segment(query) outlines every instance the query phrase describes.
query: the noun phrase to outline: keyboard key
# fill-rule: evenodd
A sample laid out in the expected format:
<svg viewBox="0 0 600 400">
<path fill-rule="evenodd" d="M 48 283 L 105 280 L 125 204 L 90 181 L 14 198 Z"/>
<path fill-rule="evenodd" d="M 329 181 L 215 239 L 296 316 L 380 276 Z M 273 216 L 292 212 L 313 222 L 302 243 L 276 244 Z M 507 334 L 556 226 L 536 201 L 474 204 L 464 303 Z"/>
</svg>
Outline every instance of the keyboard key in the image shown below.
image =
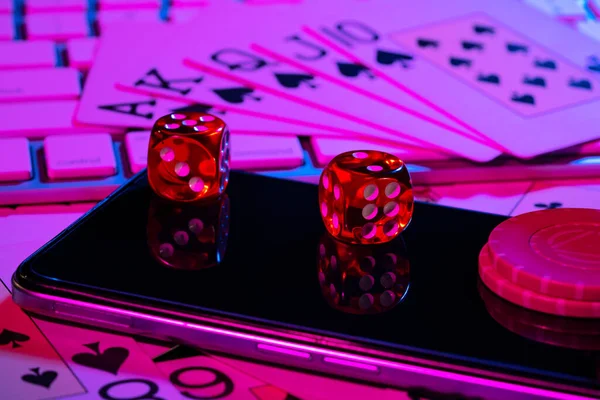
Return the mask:
<svg viewBox="0 0 600 400">
<path fill-rule="evenodd" d="M 42 12 L 61 12 L 82 11 L 86 11 L 88 7 L 88 3 L 87 0 L 25 0 L 25 9 L 27 14 Z"/>
<path fill-rule="evenodd" d="M 231 165 L 233 169 L 255 170 L 298 167 L 303 164 L 303 151 L 298 138 L 294 137 L 236 134 L 231 135 Z"/>
<path fill-rule="evenodd" d="M 12 14 L 0 14 L 0 40 L 12 40 L 15 36 L 15 22 L 14 18 Z"/>
<path fill-rule="evenodd" d="M 142 132 L 136 132 L 128 133 L 125 137 L 125 146 L 129 163 L 129 167 L 132 173 L 137 173 L 147 166 L 148 143 L 149 143 L 150 132 L 146 131 Z"/>
<path fill-rule="evenodd" d="M 160 16 L 157 10 L 106 10 L 97 12 L 97 19 L 98 27 L 101 33 L 109 24 L 116 22 L 154 22 L 160 20 Z"/>
<path fill-rule="evenodd" d="M 31 154 L 28 140 L 24 138 L 12 138 L 8 139 L 0 139 L 0 182 L 15 181 L 22 181 L 30 179 L 32 176 L 32 169 Z"/>
<path fill-rule="evenodd" d="M 323 166 L 327 165 L 334 157 L 343 152 L 360 149 L 365 150 L 374 150 L 383 151 L 395 155 L 401 159 L 408 162 L 421 161 L 446 160 L 451 158 L 447 155 L 431 151 L 414 149 L 409 149 L 393 146 L 388 146 L 357 140 L 334 139 L 328 138 L 321 138 L 312 136 L 311 142 L 318 165 Z"/>
<path fill-rule="evenodd" d="M 44 145 L 46 165 L 46 170 L 49 178 L 53 180 L 60 179 L 92 177 L 107 177 L 116 174 L 116 159 L 112 140 L 109 134 L 101 133 L 99 134 L 59 135 L 47 137 L 44 141 Z"/>
<path fill-rule="evenodd" d="M 3 117 L 3 121 L 0 125 L 0 138 L 5 137 L 18 137 L 39 138 L 51 135 L 62 134 L 99 132 L 99 127 L 87 125 L 74 125 L 72 121 L 78 102 L 76 101 L 36 101 L 34 102 L 18 102 L 0 103 L 0 113 Z M 121 132 L 121 129 L 116 128 L 109 131 L 117 133 Z M 101 130 L 107 131 L 105 127 Z"/>
<path fill-rule="evenodd" d="M 596 40 L 600 41 L 600 21 L 584 21 L 586 22 L 581 22 L 577 24 L 577 29 L 582 33 L 591 37 Z"/>
<path fill-rule="evenodd" d="M 0 54 L 10 54 L 10 57 L 0 57 L 0 70 L 29 68 L 52 67 L 56 65 L 56 49 L 53 42 L 40 40 L 41 41 L 22 41 L 0 42 Z"/>
<path fill-rule="evenodd" d="M 0 102 L 15 101 L 40 100 L 65 100 L 78 99 L 80 92 L 80 78 L 79 73 L 76 69 L 70 68 L 39 68 L 33 69 L 4 71 L 0 72 Z"/>
<path fill-rule="evenodd" d="M 32 40 L 37 39 L 47 39 L 57 41 L 64 41 L 68 39 L 88 36 L 89 30 L 86 14 L 83 12 L 67 12 L 63 13 L 43 13 L 30 15 L 26 15 L 25 19 L 27 38 Z"/>
<path fill-rule="evenodd" d="M 68 61 L 70 66 L 86 72 L 91 67 L 92 63 L 98 43 L 98 39 L 93 37 L 88 37 L 84 38 L 71 39 L 66 44 Z"/>
<path fill-rule="evenodd" d="M 100 10 L 140 9 L 157 9 L 160 5 L 160 0 L 98 0 L 98 6 Z"/>
<path fill-rule="evenodd" d="M 14 1 L 12 0 L 0 0 L 0 13 L 4 14 L 5 13 L 12 13 L 14 10 Z"/>
</svg>

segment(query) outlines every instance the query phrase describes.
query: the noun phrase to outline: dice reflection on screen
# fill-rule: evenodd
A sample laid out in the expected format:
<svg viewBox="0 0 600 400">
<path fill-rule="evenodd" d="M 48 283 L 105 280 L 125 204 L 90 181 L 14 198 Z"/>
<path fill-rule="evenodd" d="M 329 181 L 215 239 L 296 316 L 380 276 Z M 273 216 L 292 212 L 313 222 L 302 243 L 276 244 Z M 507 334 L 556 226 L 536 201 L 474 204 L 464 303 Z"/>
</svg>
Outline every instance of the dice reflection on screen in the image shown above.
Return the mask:
<svg viewBox="0 0 600 400">
<path fill-rule="evenodd" d="M 349 243 L 373 244 L 389 242 L 399 235 L 410 223 L 413 213 L 414 198 L 411 179 L 406 164 L 395 156 L 381 151 L 352 151 L 339 154 L 323 170 L 319 185 L 319 207 L 323 222 L 328 232 L 336 238 Z"/>
<path fill-rule="evenodd" d="M 390 310 L 402 301 L 409 288 L 410 269 L 402 236 L 380 246 L 366 245 L 355 245 L 342 242 L 332 238 L 329 234 L 325 234 L 319 242 L 318 255 L 318 277 L 322 295 L 330 306 L 340 311 L 353 314 L 375 314 Z"/>
<path fill-rule="evenodd" d="M 147 242 L 152 256 L 163 265 L 174 268 L 191 270 L 207 268 L 215 266 L 222 262 L 226 249 L 229 226 L 229 197 L 225 194 L 211 203 L 194 204 L 174 203 L 154 196 L 150 206 L 147 227 Z"/>
<path fill-rule="evenodd" d="M 167 199 L 182 202 L 211 201 L 219 197 L 225 190 L 229 180 L 230 140 L 229 130 L 224 121 L 212 115 L 195 112 L 169 114 L 158 119 L 153 126 L 150 138 L 148 152 L 148 164 L 147 168 L 149 184 L 157 195 Z"/>
</svg>

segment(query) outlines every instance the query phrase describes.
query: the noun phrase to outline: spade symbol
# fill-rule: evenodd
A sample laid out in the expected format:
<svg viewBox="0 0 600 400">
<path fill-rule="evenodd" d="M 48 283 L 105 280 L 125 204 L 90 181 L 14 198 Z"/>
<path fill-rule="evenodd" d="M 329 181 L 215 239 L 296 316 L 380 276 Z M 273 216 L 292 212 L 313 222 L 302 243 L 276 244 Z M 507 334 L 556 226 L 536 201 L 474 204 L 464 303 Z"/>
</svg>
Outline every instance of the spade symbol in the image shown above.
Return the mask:
<svg viewBox="0 0 600 400">
<path fill-rule="evenodd" d="M 529 51 L 528 50 L 527 46 L 518 44 L 511 43 L 507 43 L 506 47 L 509 52 L 514 53 L 523 52 L 521 53 L 526 53 Z"/>
<path fill-rule="evenodd" d="M 256 101 L 260 101 L 262 97 L 253 96 L 254 89 L 241 87 L 241 88 L 218 89 L 214 89 L 213 92 L 221 98 L 226 101 L 230 103 L 237 104 L 243 103 L 246 97 Z"/>
<path fill-rule="evenodd" d="M 422 48 L 429 48 L 429 47 L 433 48 L 437 48 L 439 44 L 439 42 L 434 40 L 426 39 L 418 39 L 417 41 L 417 45 Z"/>
<path fill-rule="evenodd" d="M 535 60 L 535 64 L 534 62 L 535 67 L 549 69 L 556 70 L 557 67 L 555 62 L 551 60 Z"/>
<path fill-rule="evenodd" d="M 452 66 L 459 67 L 464 66 L 468 68 L 471 66 L 472 62 L 471 60 L 453 57 L 450 57 L 450 63 Z"/>
<path fill-rule="evenodd" d="M 477 80 L 483 82 L 496 84 L 496 85 L 500 84 L 500 77 L 496 74 L 491 74 L 487 75 L 483 74 L 479 74 Z"/>
<path fill-rule="evenodd" d="M 376 57 L 377 62 L 384 65 L 391 65 L 395 63 L 395 62 L 399 62 L 405 70 L 411 66 L 407 63 L 413 60 L 413 57 L 409 55 L 400 53 L 389 52 L 378 49 Z"/>
<path fill-rule="evenodd" d="M 287 88 L 298 88 L 301 84 L 305 84 L 309 87 L 314 89 L 317 87 L 311 82 L 314 78 L 314 76 L 305 74 L 279 74 L 275 73 L 274 75 L 279 83 L 283 86 Z"/>
<path fill-rule="evenodd" d="M 171 109 L 172 112 L 177 113 L 183 113 L 192 112 L 217 114 L 224 115 L 226 112 L 223 110 L 217 109 L 211 106 L 199 103 L 195 103 L 188 106 L 181 107 L 179 108 Z"/>
<path fill-rule="evenodd" d="M 337 62 L 337 66 L 341 74 L 347 77 L 356 77 L 360 74 L 363 73 L 372 80 L 375 76 L 370 72 L 368 68 L 362 65 L 354 63 L 349 63 Z"/>
<path fill-rule="evenodd" d="M 598 57 L 594 56 L 590 56 L 588 59 L 588 61 L 589 63 L 587 68 L 592 71 L 595 72 L 600 72 L 600 60 Z"/>
<path fill-rule="evenodd" d="M 535 104 L 535 100 L 533 96 L 528 94 L 520 95 L 516 93 L 515 92 L 511 98 L 512 101 L 527 104 L 533 105 Z"/>
<path fill-rule="evenodd" d="M 582 79 L 578 80 L 578 79 L 571 78 L 568 85 L 574 88 L 579 88 L 583 89 L 590 90 L 592 89 L 592 85 L 590 81 L 586 79 Z"/>
<path fill-rule="evenodd" d="M 99 342 L 83 345 L 92 350 L 95 354 L 87 353 L 80 353 L 73 355 L 72 360 L 76 363 L 85 366 L 108 372 L 116 375 L 120 367 L 126 360 L 128 358 L 129 352 L 126 348 L 120 347 L 111 347 L 102 352 L 99 349 Z"/>
<path fill-rule="evenodd" d="M 6 329 L 3 329 L 0 335 L 0 345 L 4 345 L 12 343 L 12 349 L 17 348 L 23 346 L 17 342 L 24 342 L 30 340 L 30 337 L 26 335 Z"/>
<path fill-rule="evenodd" d="M 487 34 L 492 35 L 495 33 L 495 29 L 492 27 L 481 25 L 474 25 L 473 29 L 476 34 Z"/>
<path fill-rule="evenodd" d="M 29 383 L 37 385 L 42 386 L 48 389 L 52 384 L 57 377 L 58 376 L 57 372 L 49 370 L 42 373 L 40 373 L 40 368 L 33 368 L 29 370 L 34 374 L 26 374 L 21 377 L 22 380 Z"/>
<path fill-rule="evenodd" d="M 525 84 L 531 85 L 535 86 L 546 87 L 546 82 L 544 78 L 540 77 L 531 77 L 525 76 L 523 82 Z"/>
<path fill-rule="evenodd" d="M 463 49 L 468 51 L 471 50 L 480 50 L 480 51 L 484 49 L 484 45 L 482 43 L 467 41 L 462 41 L 461 44 Z"/>
<path fill-rule="evenodd" d="M 549 204 L 541 203 L 537 203 L 533 205 L 537 208 L 548 209 L 553 209 L 557 208 L 562 207 L 562 203 L 558 202 L 550 202 Z"/>
</svg>

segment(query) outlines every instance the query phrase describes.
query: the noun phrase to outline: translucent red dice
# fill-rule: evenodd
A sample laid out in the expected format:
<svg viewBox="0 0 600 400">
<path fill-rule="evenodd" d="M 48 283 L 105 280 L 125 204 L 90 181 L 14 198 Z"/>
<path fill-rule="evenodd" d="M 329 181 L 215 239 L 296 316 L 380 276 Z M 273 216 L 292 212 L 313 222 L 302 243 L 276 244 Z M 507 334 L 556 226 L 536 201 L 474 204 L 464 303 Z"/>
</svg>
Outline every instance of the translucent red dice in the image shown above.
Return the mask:
<svg viewBox="0 0 600 400">
<path fill-rule="evenodd" d="M 152 130 L 149 143 L 147 172 L 150 186 L 157 195 L 170 200 L 184 202 L 190 202 L 216 199 L 225 191 L 229 176 L 229 162 L 230 158 L 229 131 L 224 121 L 212 115 L 194 112 L 168 114 L 162 117 L 156 121 Z"/>
<path fill-rule="evenodd" d="M 411 220 L 413 213 L 414 199 L 410 175 L 405 164 L 397 156 L 377 151 L 352 151 L 340 154 L 331 161 L 321 174 L 318 192 L 320 212 L 327 231 L 335 238 L 349 243 L 370 244 L 389 242 L 399 235 L 407 226 Z"/>
<path fill-rule="evenodd" d="M 213 202 L 191 203 L 177 203 L 157 197 L 153 198 L 150 204 L 146 231 L 149 250 L 152 257 L 162 265 L 176 269 L 195 270 L 213 267 L 221 263 L 225 254 L 229 229 L 229 197 L 224 193 L 220 198 Z"/>
<path fill-rule="evenodd" d="M 318 254 L 318 278 L 322 294 L 325 300 L 330 306 L 339 311 L 352 314 L 375 314 L 391 310 L 405 298 L 409 287 L 410 277 L 410 265 L 406 255 L 406 250 L 401 237 L 380 246 L 367 246 L 344 243 L 336 240 L 326 233 L 320 240 Z"/>
</svg>

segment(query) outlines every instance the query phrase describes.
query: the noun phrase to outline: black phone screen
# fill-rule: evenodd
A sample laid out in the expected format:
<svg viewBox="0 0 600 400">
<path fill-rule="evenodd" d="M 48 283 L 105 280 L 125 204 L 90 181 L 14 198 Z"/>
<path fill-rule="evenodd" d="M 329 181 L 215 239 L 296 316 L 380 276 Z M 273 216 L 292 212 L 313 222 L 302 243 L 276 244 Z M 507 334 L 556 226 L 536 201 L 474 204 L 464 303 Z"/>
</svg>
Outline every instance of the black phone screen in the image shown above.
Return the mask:
<svg viewBox="0 0 600 400">
<path fill-rule="evenodd" d="M 545 315 L 523 316 L 526 311 L 503 301 L 487 290 L 478 280 L 478 255 L 490 232 L 504 217 L 416 202 L 412 221 L 400 238 L 387 245 L 371 248 L 340 246 L 327 237 L 319 212 L 317 186 L 233 172 L 227 190 L 227 201 L 197 208 L 181 207 L 159 200 L 150 189 L 145 175 L 141 174 L 121 190 L 95 209 L 69 233 L 54 241 L 20 268 L 57 286 L 66 285 L 75 286 L 81 291 L 155 304 L 184 311 L 225 316 L 383 346 L 427 358 L 526 375 L 598 389 L 600 358 L 593 341 L 599 338 L 598 321 L 558 320 L 560 326 L 584 327 L 588 347 L 572 342 L 551 344 L 529 338 L 508 321 L 513 318 L 526 325 L 545 320 Z M 385 262 L 403 266 L 401 275 L 383 277 L 391 268 L 362 280 L 349 277 L 353 272 L 374 270 Z M 384 298 L 381 294 L 390 286 L 397 291 Z M 549 328 L 539 323 L 536 329 Z"/>
</svg>

